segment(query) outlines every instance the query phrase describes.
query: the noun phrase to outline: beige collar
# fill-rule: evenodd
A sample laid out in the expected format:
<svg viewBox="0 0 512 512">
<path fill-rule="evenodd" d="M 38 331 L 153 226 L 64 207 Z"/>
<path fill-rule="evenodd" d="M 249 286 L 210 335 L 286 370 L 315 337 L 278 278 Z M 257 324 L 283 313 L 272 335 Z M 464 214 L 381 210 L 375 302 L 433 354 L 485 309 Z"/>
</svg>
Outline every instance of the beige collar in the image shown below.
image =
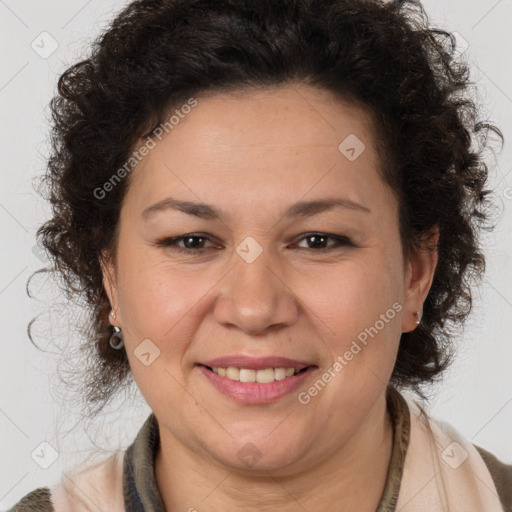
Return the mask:
<svg viewBox="0 0 512 512">
<path fill-rule="evenodd" d="M 404 396 L 410 411 L 410 436 L 396 510 L 402 512 L 504 512 L 494 482 L 484 461 L 472 443 L 447 423 L 428 416 L 416 401 Z"/>
</svg>

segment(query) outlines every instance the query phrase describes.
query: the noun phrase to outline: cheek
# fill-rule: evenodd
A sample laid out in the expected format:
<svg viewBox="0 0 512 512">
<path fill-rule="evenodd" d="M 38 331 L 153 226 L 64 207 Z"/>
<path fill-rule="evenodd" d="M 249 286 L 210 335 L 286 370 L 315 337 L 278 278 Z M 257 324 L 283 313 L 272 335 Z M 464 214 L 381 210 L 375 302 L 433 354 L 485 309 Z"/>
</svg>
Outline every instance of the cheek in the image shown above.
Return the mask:
<svg viewBox="0 0 512 512">
<path fill-rule="evenodd" d="M 180 325 L 192 311 L 195 305 L 207 291 L 207 286 L 196 279 L 169 270 L 153 269 L 147 267 L 138 267 L 138 271 L 126 277 L 120 289 L 122 300 L 121 307 L 127 323 L 132 331 L 146 337 L 152 336 L 159 340 L 172 337 L 173 332 L 180 329 Z"/>
<path fill-rule="evenodd" d="M 321 320 L 318 324 L 325 334 L 333 361 L 339 361 L 342 366 L 338 366 L 339 373 L 344 373 L 344 378 L 336 380 L 340 384 L 359 387 L 377 381 L 387 382 L 393 367 L 401 333 L 401 318 L 402 304 L 400 264 L 400 258 L 382 258 L 382 252 L 375 251 L 375 258 L 371 257 L 354 262 L 323 280 L 323 287 L 317 287 L 309 297 L 309 306 L 317 313 Z"/>
<path fill-rule="evenodd" d="M 368 258 L 350 262 L 332 272 L 326 272 L 323 277 L 318 276 L 317 283 L 322 283 L 309 291 L 307 300 L 316 304 L 315 309 L 328 324 L 344 329 L 363 328 L 373 323 L 391 307 L 393 303 L 401 300 L 400 281 L 397 271 L 396 265 L 385 265 L 382 260 Z"/>
<path fill-rule="evenodd" d="M 172 268 L 153 261 L 142 253 L 138 257 L 135 251 L 119 258 L 119 302 L 122 313 L 125 336 L 125 341 L 130 367 L 135 381 L 142 395 L 153 410 L 158 410 L 165 403 L 186 403 L 187 397 L 184 391 L 184 380 L 183 361 L 195 329 L 194 325 L 195 307 L 207 290 L 206 284 L 201 285 L 199 281 Z"/>
<path fill-rule="evenodd" d="M 119 250 L 119 304 L 124 325 L 128 334 L 127 344 L 133 349 L 143 340 L 148 338 L 158 346 L 162 352 L 171 350 L 175 353 L 182 351 L 183 330 L 196 305 L 208 290 L 207 283 L 196 278 L 190 271 L 184 271 L 183 266 L 171 265 L 157 250 L 125 241 L 124 251 Z M 124 245 L 120 242 L 120 249 Z"/>
</svg>

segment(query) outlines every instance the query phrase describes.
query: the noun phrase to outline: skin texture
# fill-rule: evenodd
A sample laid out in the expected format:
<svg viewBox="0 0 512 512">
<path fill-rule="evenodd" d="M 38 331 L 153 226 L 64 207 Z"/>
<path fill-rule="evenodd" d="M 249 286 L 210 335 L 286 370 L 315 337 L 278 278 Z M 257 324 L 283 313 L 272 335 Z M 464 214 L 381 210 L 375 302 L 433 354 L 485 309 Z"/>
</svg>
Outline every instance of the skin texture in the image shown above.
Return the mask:
<svg viewBox="0 0 512 512">
<path fill-rule="evenodd" d="M 429 290 L 437 260 L 436 251 L 415 253 L 404 266 L 398 228 L 398 205 L 394 192 L 382 181 L 370 115 L 359 107 L 335 99 L 327 92 L 296 84 L 263 90 L 197 97 L 198 105 L 135 167 L 121 212 L 117 260 L 103 259 L 104 284 L 116 316 L 111 322 L 122 328 L 133 377 L 159 422 L 161 443 L 156 460 L 157 482 L 167 510 L 229 511 L 240 510 L 322 511 L 333 510 L 375 511 L 384 487 L 392 446 L 392 428 L 384 396 L 393 368 L 401 333 L 416 328 L 414 312 L 420 310 Z M 319 366 L 299 390 L 269 404 L 241 404 L 215 389 L 196 366 L 197 362 L 232 354 L 255 356 L 283 356 L 306 361 Z M 403 307 L 306 406 L 297 400 L 298 392 L 306 390 L 351 347 L 358 334 L 374 324 L 397 302 Z M 207 203 L 226 213 L 222 220 L 205 220 L 170 209 L 143 220 L 142 210 L 169 196 L 181 200 Z M 303 218 L 285 219 L 283 211 L 297 201 L 337 197 L 350 199 L 371 211 L 337 208 Z M 192 246 L 207 247 L 202 255 L 180 243 L 187 254 L 155 245 L 159 239 L 194 233 L 208 236 L 211 240 L 195 240 Z M 334 248 L 324 253 L 304 236 L 312 231 L 347 236 L 355 245 L 337 245 L 333 238 L 323 244 Z M 351 133 L 367 146 L 360 156 L 351 162 L 337 147 Z M 161 353 L 149 367 L 141 363 L 133 352 L 148 337 Z M 250 235 L 263 248 L 259 258 L 248 264 L 235 250 Z M 262 453 L 257 463 L 249 468 L 236 455 L 249 442 Z"/>
</svg>

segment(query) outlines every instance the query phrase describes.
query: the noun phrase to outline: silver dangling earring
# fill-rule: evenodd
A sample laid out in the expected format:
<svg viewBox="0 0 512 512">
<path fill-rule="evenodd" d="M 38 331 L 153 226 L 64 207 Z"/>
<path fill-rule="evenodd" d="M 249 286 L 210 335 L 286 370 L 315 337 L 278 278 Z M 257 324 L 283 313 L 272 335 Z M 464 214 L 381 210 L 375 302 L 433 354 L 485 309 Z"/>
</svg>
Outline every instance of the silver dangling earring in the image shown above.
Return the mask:
<svg viewBox="0 0 512 512">
<path fill-rule="evenodd" d="M 112 348 L 118 350 L 122 349 L 124 345 L 123 335 L 121 330 L 118 326 L 113 326 L 114 332 L 110 338 L 109 343 Z M 116 338 L 120 341 L 116 344 Z"/>
</svg>

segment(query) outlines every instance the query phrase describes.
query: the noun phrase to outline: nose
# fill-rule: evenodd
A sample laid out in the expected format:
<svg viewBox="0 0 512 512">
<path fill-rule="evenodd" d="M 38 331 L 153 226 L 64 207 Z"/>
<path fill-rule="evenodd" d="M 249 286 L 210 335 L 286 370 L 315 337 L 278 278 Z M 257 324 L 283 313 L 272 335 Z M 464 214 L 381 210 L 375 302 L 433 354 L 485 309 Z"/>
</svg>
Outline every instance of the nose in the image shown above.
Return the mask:
<svg viewBox="0 0 512 512">
<path fill-rule="evenodd" d="M 249 263 L 240 258 L 235 263 L 235 269 L 226 276 L 221 285 L 215 304 L 214 316 L 219 323 L 225 326 L 235 326 L 245 333 L 255 335 L 291 325 L 297 321 L 299 309 L 296 298 L 290 286 L 282 275 L 276 261 L 264 250 L 256 260 Z"/>
</svg>

